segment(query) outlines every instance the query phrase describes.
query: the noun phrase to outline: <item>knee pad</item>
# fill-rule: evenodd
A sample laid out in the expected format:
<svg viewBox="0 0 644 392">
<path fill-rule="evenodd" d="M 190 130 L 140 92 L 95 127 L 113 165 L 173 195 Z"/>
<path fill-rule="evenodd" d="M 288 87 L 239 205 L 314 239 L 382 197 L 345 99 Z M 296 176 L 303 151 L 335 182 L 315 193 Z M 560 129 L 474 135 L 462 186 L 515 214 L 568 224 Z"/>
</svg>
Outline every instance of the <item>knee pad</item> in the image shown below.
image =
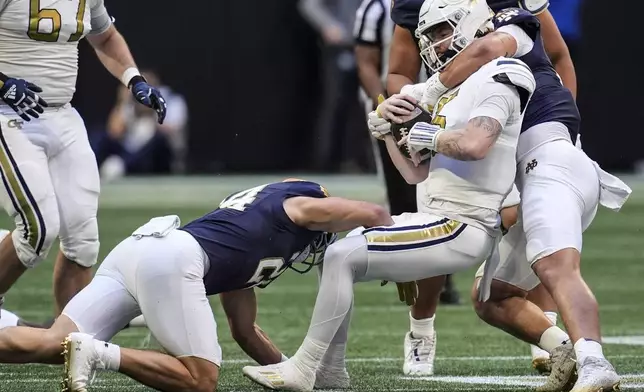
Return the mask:
<svg viewBox="0 0 644 392">
<path fill-rule="evenodd" d="M 64 238 L 61 238 L 60 247 L 62 254 L 68 259 L 83 267 L 90 268 L 96 264 L 99 252 L 100 245 L 98 237 L 98 230 L 96 218 L 91 218 L 81 225 L 76 226 L 79 230 L 72 233 Z"/>
<path fill-rule="evenodd" d="M 46 258 L 53 243 L 59 233 L 59 217 L 57 211 L 47 211 L 47 209 L 42 209 L 36 215 L 36 219 L 29 219 L 25 225 L 22 221 L 18 221 L 16 228 L 12 233 L 12 239 L 18 258 L 25 267 L 29 268 L 33 268 L 42 262 Z"/>
</svg>

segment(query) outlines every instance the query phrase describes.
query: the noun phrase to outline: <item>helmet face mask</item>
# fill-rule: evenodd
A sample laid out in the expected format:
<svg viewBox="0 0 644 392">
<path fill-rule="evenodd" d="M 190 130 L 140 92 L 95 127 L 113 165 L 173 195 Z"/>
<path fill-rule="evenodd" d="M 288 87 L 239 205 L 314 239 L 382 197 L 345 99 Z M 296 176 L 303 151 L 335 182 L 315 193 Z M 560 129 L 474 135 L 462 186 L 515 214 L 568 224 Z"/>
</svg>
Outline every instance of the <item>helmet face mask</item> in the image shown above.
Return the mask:
<svg viewBox="0 0 644 392">
<path fill-rule="evenodd" d="M 424 62 L 433 73 L 441 71 L 476 38 L 492 30 L 491 19 L 493 14 L 484 0 L 426 0 L 421 8 L 419 22 L 415 35 L 419 39 L 420 55 Z"/>
<path fill-rule="evenodd" d="M 324 253 L 328 247 L 338 239 L 338 234 L 325 232 L 318 236 L 300 253 L 295 258 L 289 265 L 289 268 L 301 274 L 304 274 L 308 272 L 314 267 L 324 262 Z M 296 267 L 303 264 L 303 268 Z"/>
</svg>

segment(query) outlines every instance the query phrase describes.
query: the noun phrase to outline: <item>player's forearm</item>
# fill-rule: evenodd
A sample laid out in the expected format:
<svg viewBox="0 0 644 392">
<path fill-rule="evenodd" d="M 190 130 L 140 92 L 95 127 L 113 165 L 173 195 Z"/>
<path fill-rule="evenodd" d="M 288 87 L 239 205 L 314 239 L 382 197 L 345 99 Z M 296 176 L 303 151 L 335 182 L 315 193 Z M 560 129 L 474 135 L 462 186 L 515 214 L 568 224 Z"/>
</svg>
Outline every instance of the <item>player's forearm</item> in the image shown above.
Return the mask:
<svg viewBox="0 0 644 392">
<path fill-rule="evenodd" d="M 358 73 L 362 87 L 366 92 L 370 98 L 373 103 L 376 103 L 380 94 L 384 95 L 385 91 L 384 87 L 381 82 L 379 73 L 378 68 L 376 64 L 366 63 L 358 64 Z"/>
<path fill-rule="evenodd" d="M 576 75 L 574 66 L 571 58 L 569 54 L 558 56 L 554 57 L 551 59 L 555 67 L 556 71 L 561 78 L 564 86 L 570 90 L 574 98 L 576 99 L 577 88 Z"/>
<path fill-rule="evenodd" d="M 506 34 L 497 34 L 496 35 L 476 40 L 463 51 L 460 55 L 455 57 L 451 63 L 441 72 L 439 78 L 442 84 L 448 88 L 452 88 L 462 83 L 484 65 L 496 58 L 503 56 L 512 56 L 511 48 L 512 42 L 505 40 L 513 40 L 513 38 Z"/>
<path fill-rule="evenodd" d="M 422 164 L 416 167 L 413 162 L 402 155 L 393 136 L 389 135 L 384 140 L 391 159 L 403 178 L 410 184 L 416 184 L 420 183 L 426 179 L 428 175 L 428 164 Z"/>
<path fill-rule="evenodd" d="M 264 332 L 256 325 L 253 331 L 239 336 L 233 335 L 236 341 L 242 350 L 254 360 L 261 365 L 275 364 L 281 362 L 282 358 L 282 353 L 272 342 Z"/>
<path fill-rule="evenodd" d="M 113 76 L 120 80 L 127 69 L 136 68 L 136 64 L 128 46 L 123 36 L 112 26 L 109 30 L 95 38 L 89 40 L 94 48 L 100 61 Z"/>
<path fill-rule="evenodd" d="M 405 75 L 392 73 L 389 73 L 387 77 L 387 84 L 386 86 L 388 94 L 391 95 L 400 93 L 401 89 L 406 85 L 414 84 L 416 79 L 412 79 Z"/>
<path fill-rule="evenodd" d="M 501 131 L 501 124 L 493 118 L 480 116 L 472 119 L 468 123 L 465 129 L 457 130 L 446 132 L 444 131 L 437 135 L 436 146 L 436 151 L 441 154 L 462 161 L 474 161 L 484 159 L 491 147 L 496 141 Z"/>
</svg>

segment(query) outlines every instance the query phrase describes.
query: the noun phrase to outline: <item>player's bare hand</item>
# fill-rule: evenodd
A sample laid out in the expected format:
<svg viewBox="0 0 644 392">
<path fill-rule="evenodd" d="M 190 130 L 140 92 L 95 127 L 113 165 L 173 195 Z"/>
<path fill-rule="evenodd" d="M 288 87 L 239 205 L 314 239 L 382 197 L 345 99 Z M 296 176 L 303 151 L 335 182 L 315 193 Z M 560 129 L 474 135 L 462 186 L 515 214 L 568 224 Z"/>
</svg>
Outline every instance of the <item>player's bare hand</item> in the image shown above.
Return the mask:
<svg viewBox="0 0 644 392">
<path fill-rule="evenodd" d="M 400 94 L 394 94 L 378 105 L 376 111 L 380 117 L 392 122 L 398 123 L 399 124 L 405 122 L 401 117 L 410 115 L 415 109 L 416 99 L 408 95 Z"/>
</svg>

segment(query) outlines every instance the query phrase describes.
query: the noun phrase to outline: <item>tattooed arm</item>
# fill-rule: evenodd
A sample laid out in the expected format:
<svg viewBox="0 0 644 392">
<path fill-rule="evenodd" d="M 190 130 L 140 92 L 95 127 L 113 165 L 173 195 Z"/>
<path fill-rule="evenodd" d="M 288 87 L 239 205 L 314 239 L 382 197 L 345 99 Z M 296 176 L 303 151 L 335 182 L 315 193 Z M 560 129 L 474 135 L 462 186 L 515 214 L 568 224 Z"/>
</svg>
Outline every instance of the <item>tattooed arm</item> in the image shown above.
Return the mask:
<svg viewBox="0 0 644 392">
<path fill-rule="evenodd" d="M 438 153 L 460 160 L 465 161 L 481 160 L 485 157 L 492 146 L 496 141 L 502 130 L 502 126 L 499 121 L 490 117 L 481 116 L 470 119 L 465 129 L 447 132 L 442 132 L 437 140 L 436 149 Z"/>
</svg>

